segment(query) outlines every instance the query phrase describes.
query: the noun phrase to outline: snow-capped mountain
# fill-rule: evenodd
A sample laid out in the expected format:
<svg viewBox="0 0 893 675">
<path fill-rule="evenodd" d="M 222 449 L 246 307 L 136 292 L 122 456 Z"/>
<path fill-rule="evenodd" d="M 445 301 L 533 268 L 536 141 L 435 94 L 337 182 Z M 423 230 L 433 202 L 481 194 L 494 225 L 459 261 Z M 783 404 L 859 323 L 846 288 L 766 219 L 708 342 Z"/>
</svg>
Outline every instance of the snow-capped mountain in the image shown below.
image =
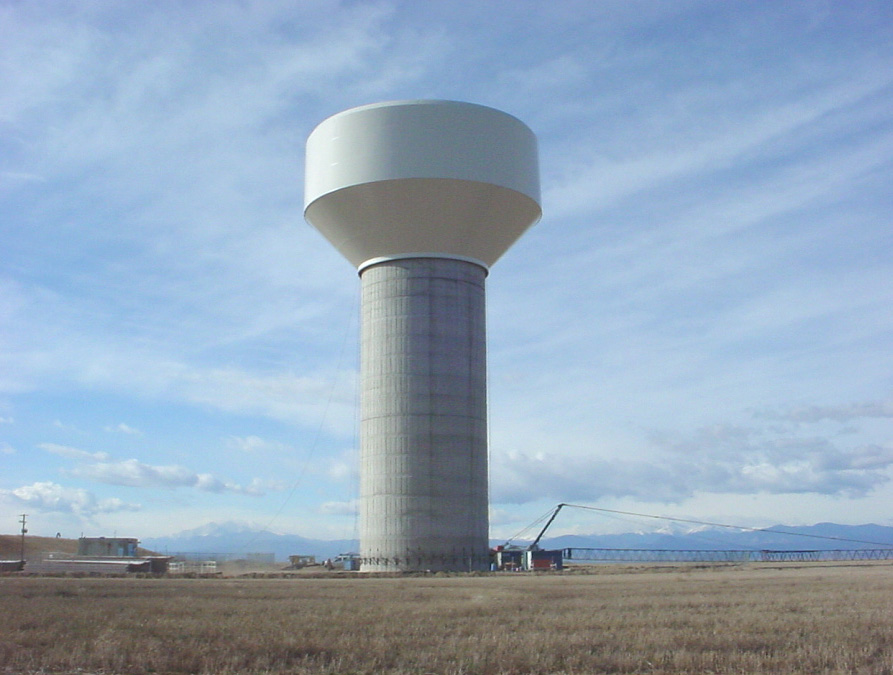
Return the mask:
<svg viewBox="0 0 893 675">
<path fill-rule="evenodd" d="M 893 546 L 893 527 L 870 524 L 852 526 L 829 523 L 821 523 L 810 526 L 778 526 L 752 531 L 717 528 L 679 530 L 603 535 L 566 535 L 544 538 L 540 543 L 541 548 L 601 548 L 683 550 L 811 550 L 881 548 Z M 165 537 L 147 538 L 140 543 L 143 547 L 161 553 L 215 554 L 232 558 L 245 557 L 252 553 L 274 553 L 277 562 L 286 562 L 289 555 L 308 554 L 323 558 L 358 549 L 357 540 L 321 540 L 305 538 L 299 535 L 272 532 L 257 524 L 238 522 L 208 524 Z M 526 546 L 530 541 L 518 540 L 512 544 Z M 498 545 L 506 542 L 494 540 L 491 544 Z"/>
</svg>

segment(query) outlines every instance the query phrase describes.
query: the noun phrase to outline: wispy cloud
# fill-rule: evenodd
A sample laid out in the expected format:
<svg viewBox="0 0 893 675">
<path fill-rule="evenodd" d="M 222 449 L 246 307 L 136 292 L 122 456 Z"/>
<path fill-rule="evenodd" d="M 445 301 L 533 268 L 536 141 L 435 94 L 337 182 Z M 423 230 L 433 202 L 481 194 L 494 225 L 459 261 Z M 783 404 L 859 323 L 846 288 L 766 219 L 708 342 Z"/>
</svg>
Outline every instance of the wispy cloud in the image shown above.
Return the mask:
<svg viewBox="0 0 893 675">
<path fill-rule="evenodd" d="M 567 165 L 565 177 L 555 176 L 544 195 L 549 214 L 559 219 L 606 209 L 627 198 L 644 193 L 656 193 L 662 184 L 706 173 L 720 174 L 729 170 L 733 163 L 748 165 L 763 163 L 770 155 L 774 160 L 771 172 L 775 174 L 803 163 L 802 148 L 786 147 L 793 137 L 802 142 L 801 136 L 826 136 L 830 125 L 843 126 L 848 123 L 848 110 L 859 101 L 868 99 L 889 86 L 891 77 L 884 71 L 859 79 L 828 83 L 825 89 L 805 99 L 799 92 L 789 92 L 790 102 L 776 100 L 754 101 L 754 106 L 737 110 L 729 108 L 707 124 L 700 115 L 698 123 L 687 126 L 678 120 L 679 133 L 662 139 L 666 145 L 645 144 L 631 155 L 619 158 L 604 154 L 582 158 Z M 697 108 L 705 108 L 704 101 L 687 100 L 674 107 L 669 114 L 691 118 Z M 647 127 L 667 126 L 666 109 L 659 109 L 652 118 L 638 119 L 638 124 Z M 712 105 L 728 106 L 721 97 L 726 92 L 711 90 Z M 815 178 L 841 184 L 840 176 L 815 172 Z M 851 170 L 868 171 L 872 166 L 864 164 Z M 686 92 L 690 99 L 706 95 L 706 90 L 701 94 Z M 723 222 L 715 222 L 712 227 L 727 227 Z M 815 159 L 810 157 L 809 165 L 815 170 Z M 872 164 L 886 161 L 878 156 Z"/>
<path fill-rule="evenodd" d="M 322 376 L 314 376 L 285 373 L 271 373 L 249 372 L 233 368 L 191 372 L 175 383 L 184 398 L 195 403 L 208 404 L 225 411 L 266 415 L 276 419 L 301 422 L 312 427 L 323 425 L 332 433 L 345 436 L 353 432 L 355 396 L 345 385 L 354 381 L 356 375 L 353 371 Z"/>
<path fill-rule="evenodd" d="M 53 420 L 52 426 L 57 429 L 65 431 L 72 431 L 76 432 L 80 430 L 76 426 L 69 424 L 65 423 L 59 419 Z"/>
<path fill-rule="evenodd" d="M 52 454 L 70 459 L 81 460 L 91 460 L 104 461 L 109 459 L 109 454 L 103 451 L 91 452 L 68 446 L 61 445 L 53 443 L 40 443 L 38 447 Z"/>
<path fill-rule="evenodd" d="M 185 467 L 177 465 L 169 465 L 155 466 L 143 463 L 135 459 L 130 459 L 116 462 L 99 462 L 81 465 L 70 471 L 71 475 L 108 484 L 144 488 L 163 488 L 172 489 L 180 487 L 194 488 L 202 491 L 221 493 L 225 492 L 253 496 L 260 496 L 264 494 L 265 484 L 258 479 L 253 479 L 249 485 L 244 486 L 224 480 L 207 473 L 197 473 Z"/>
<path fill-rule="evenodd" d="M 263 439 L 257 436 L 238 437 L 232 436 L 226 439 L 227 446 L 248 453 L 254 453 L 266 449 L 270 444 Z"/>
<path fill-rule="evenodd" d="M 336 502 L 335 501 L 325 502 L 319 505 L 318 512 L 323 515 L 334 515 L 345 516 L 343 515 L 353 516 L 358 513 L 358 504 L 355 499 L 350 501 Z"/>
<path fill-rule="evenodd" d="M 243 453 L 255 455 L 266 454 L 270 454 L 281 456 L 294 452 L 293 448 L 289 445 L 279 441 L 265 439 L 255 435 L 249 435 L 244 437 L 234 436 L 230 436 L 223 440 L 226 448 L 236 450 Z"/>
<path fill-rule="evenodd" d="M 828 420 L 836 422 L 845 422 L 862 419 L 880 419 L 893 418 L 893 400 L 871 402 L 853 403 L 831 406 L 808 406 L 792 408 L 784 410 L 762 410 L 754 412 L 756 417 L 765 419 L 803 423 L 813 423 Z"/>
<path fill-rule="evenodd" d="M 32 174 L 21 172 L 0 172 L 0 177 L 5 181 L 11 181 L 30 182 L 35 181 L 42 182 L 45 180 L 43 177 Z"/>
<path fill-rule="evenodd" d="M 134 435 L 138 436 L 143 435 L 141 431 L 124 423 L 120 423 L 116 425 L 111 425 L 104 427 L 104 431 L 111 433 L 121 433 L 127 435 Z"/>
</svg>

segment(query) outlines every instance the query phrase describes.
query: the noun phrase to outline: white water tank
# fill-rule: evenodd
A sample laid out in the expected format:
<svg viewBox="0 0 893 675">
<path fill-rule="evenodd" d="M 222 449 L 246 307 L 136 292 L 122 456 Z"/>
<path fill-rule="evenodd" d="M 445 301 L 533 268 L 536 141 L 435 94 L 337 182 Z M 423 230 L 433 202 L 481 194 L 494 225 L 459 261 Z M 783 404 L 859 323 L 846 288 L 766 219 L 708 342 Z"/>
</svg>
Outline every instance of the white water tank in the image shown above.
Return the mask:
<svg viewBox="0 0 893 675">
<path fill-rule="evenodd" d="M 488 513 L 485 307 L 484 283 L 490 267 L 541 215 L 536 138 L 528 127 L 516 118 L 486 106 L 451 101 L 419 100 L 375 104 L 347 110 L 323 121 L 307 138 L 305 216 L 360 272 L 362 291 L 361 384 L 361 569 L 367 571 L 488 569 Z"/>
</svg>

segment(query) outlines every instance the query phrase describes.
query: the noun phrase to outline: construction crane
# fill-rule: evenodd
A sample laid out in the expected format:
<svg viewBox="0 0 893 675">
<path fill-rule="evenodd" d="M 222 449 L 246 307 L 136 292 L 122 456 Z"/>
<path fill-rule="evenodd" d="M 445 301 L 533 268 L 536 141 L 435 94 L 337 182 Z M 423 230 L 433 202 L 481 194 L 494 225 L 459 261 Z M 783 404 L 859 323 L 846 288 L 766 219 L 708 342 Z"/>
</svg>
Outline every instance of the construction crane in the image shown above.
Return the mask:
<svg viewBox="0 0 893 675">
<path fill-rule="evenodd" d="M 544 526 L 534 540 L 527 548 L 528 551 L 538 550 L 538 545 L 545 533 L 562 509 L 562 508 L 568 504 L 563 503 L 559 503 L 552 512 Z"/>
</svg>

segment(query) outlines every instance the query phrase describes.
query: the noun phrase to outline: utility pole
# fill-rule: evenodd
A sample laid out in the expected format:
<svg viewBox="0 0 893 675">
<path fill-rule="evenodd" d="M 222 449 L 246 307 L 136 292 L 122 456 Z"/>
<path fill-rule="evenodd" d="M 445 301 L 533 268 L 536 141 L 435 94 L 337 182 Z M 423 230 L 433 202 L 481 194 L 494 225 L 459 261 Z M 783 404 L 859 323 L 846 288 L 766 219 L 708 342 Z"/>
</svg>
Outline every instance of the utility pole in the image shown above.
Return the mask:
<svg viewBox="0 0 893 675">
<path fill-rule="evenodd" d="M 21 514 L 21 523 L 22 527 L 21 532 L 21 545 L 20 560 L 23 564 L 25 561 L 25 535 L 27 532 L 26 526 L 26 522 L 27 514 Z"/>
</svg>

